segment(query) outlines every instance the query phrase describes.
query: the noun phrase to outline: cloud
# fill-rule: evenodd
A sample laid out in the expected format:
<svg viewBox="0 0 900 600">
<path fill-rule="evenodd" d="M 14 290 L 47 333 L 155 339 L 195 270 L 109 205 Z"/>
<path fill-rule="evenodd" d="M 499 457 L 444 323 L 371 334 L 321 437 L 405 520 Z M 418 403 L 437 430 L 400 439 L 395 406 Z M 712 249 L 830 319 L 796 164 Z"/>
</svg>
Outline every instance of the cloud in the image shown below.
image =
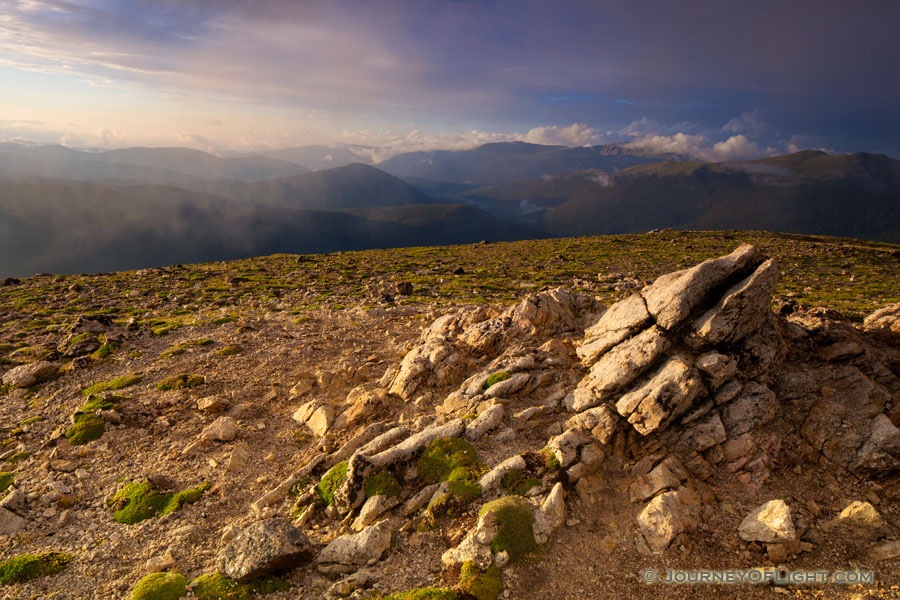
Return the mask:
<svg viewBox="0 0 900 600">
<path fill-rule="evenodd" d="M 560 126 L 556 125 L 536 127 L 527 132 L 524 136 L 517 136 L 519 140 L 536 144 L 574 146 L 597 145 L 609 141 L 608 134 L 591 127 L 584 123 L 574 123 L 567 126 Z"/>
<path fill-rule="evenodd" d="M 662 155 L 672 154 L 696 160 L 720 162 L 746 160 L 777 154 L 776 150 L 772 148 L 763 148 L 743 135 L 732 136 L 725 140 L 717 142 L 710 141 L 706 136 L 678 133 L 671 136 L 652 135 L 639 138 L 625 144 L 626 148 L 651 154 Z"/>
<path fill-rule="evenodd" d="M 674 135 L 680 133 L 687 133 L 696 132 L 699 128 L 699 126 L 688 121 L 684 121 L 668 125 L 662 123 L 654 119 L 644 116 L 640 119 L 634 121 L 617 132 L 620 136 L 636 137 L 644 137 L 654 135 Z"/>
<path fill-rule="evenodd" d="M 772 128 L 762 117 L 763 110 L 757 108 L 752 111 L 743 113 L 739 116 L 731 118 L 722 128 L 722 131 L 738 134 L 746 134 L 752 137 L 759 137 L 765 135 L 770 132 Z"/>
</svg>

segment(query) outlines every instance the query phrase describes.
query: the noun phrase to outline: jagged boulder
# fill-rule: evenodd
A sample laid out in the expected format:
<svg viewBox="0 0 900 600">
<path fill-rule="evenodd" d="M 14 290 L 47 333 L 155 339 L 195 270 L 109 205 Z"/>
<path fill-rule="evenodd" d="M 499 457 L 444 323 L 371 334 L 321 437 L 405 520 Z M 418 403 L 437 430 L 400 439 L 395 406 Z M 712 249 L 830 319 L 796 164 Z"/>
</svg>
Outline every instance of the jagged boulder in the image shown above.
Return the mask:
<svg viewBox="0 0 900 600">
<path fill-rule="evenodd" d="M 304 533 L 282 516 L 252 523 L 239 531 L 221 549 L 218 555 L 218 572 L 239 582 L 244 582 L 277 570 L 295 567 L 308 558 L 310 553 L 310 546 Z"/>
<path fill-rule="evenodd" d="M 763 258 L 755 247 L 744 244 L 730 254 L 719 258 L 708 260 L 694 267 L 660 276 L 653 284 L 641 291 L 649 312 L 658 326 L 667 331 L 672 331 L 708 300 L 708 296 L 717 289 L 747 275 L 750 271 L 763 262 Z"/>
</svg>

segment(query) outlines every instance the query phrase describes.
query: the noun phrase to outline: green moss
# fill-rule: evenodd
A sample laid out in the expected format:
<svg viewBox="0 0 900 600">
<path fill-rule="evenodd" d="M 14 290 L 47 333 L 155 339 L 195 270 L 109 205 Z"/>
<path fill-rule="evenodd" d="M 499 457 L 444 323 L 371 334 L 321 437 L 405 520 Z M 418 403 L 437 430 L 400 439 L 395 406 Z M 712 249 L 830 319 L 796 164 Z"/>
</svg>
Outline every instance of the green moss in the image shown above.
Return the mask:
<svg viewBox="0 0 900 600">
<path fill-rule="evenodd" d="M 180 510 L 184 505 L 196 502 L 202 497 L 203 493 L 211 487 L 209 483 L 203 482 L 200 486 L 179 492 L 173 495 L 159 513 L 162 516 Z"/>
<path fill-rule="evenodd" d="M 209 321 L 213 325 L 221 325 L 232 322 L 236 320 L 234 317 L 222 317 Z"/>
<path fill-rule="evenodd" d="M 197 341 L 196 340 L 196 345 L 202 347 L 204 347 L 216 343 L 212 340 L 207 338 L 205 338 Z"/>
<path fill-rule="evenodd" d="M 7 585 L 51 575 L 61 572 L 74 557 L 72 554 L 57 552 L 46 552 L 39 554 L 26 554 L 13 557 L 0 564 L 0 585 Z"/>
<path fill-rule="evenodd" d="M 488 377 L 483 386 L 483 389 L 486 390 L 497 383 L 510 379 L 512 375 L 509 371 L 501 371 L 492 374 Z"/>
<path fill-rule="evenodd" d="M 132 591 L 131 600 L 177 600 L 187 595 L 186 587 L 189 581 L 182 575 L 177 573 L 161 572 L 149 575 L 143 578 L 137 583 Z"/>
<path fill-rule="evenodd" d="M 299 497 L 309 486 L 312 482 L 311 478 L 307 476 L 303 476 L 298 479 L 289 489 L 289 495 L 295 498 Z"/>
<path fill-rule="evenodd" d="M 512 469 L 502 478 L 502 486 L 508 495 L 513 495 L 524 496 L 527 491 L 542 483 L 541 479 L 530 477 L 526 477 L 524 473 L 517 469 Z"/>
<path fill-rule="evenodd" d="M 418 470 L 419 476 L 425 483 L 431 484 L 446 480 L 449 484 L 451 494 L 466 504 L 483 493 L 477 480 L 486 468 L 478 460 L 475 449 L 467 442 L 458 438 L 443 438 L 432 441 L 423 452 L 418 461 Z"/>
<path fill-rule="evenodd" d="M 199 375 L 189 374 L 180 374 L 165 379 L 156 384 L 157 390 L 162 391 L 176 390 L 180 389 L 193 387 L 205 383 L 205 377 Z"/>
<path fill-rule="evenodd" d="M 112 354 L 114 350 L 113 344 L 107 342 L 101 345 L 96 351 L 91 354 L 91 357 L 95 359 L 101 359 L 106 358 Z"/>
<path fill-rule="evenodd" d="M 500 569 L 496 566 L 489 567 L 487 571 L 483 572 L 471 562 L 467 562 L 462 565 L 460 575 L 459 586 L 462 591 L 478 600 L 497 600 L 503 589 L 502 579 Z"/>
<path fill-rule="evenodd" d="M 196 502 L 210 486 L 207 482 L 195 488 L 172 494 L 158 492 L 150 481 L 128 483 L 106 502 L 113 511 L 113 519 L 118 523 L 133 524 L 143 520 L 171 513 L 181 509 L 186 504 Z"/>
<path fill-rule="evenodd" d="M 290 589 L 290 584 L 285 580 L 274 577 L 263 577 L 244 584 L 239 583 L 218 573 L 211 573 L 197 577 L 192 583 L 194 596 L 200 600 L 251 600 L 259 595 L 263 595 L 279 591 L 286 591 Z"/>
<path fill-rule="evenodd" d="M 165 324 L 167 325 L 162 325 L 151 328 L 151 334 L 158 336 L 162 336 L 166 335 L 171 332 L 178 329 L 181 326 L 178 324 Z"/>
<path fill-rule="evenodd" d="M 348 461 L 342 461 L 332 467 L 329 471 L 325 473 L 316 487 L 316 492 L 319 498 L 324 504 L 329 505 L 333 504 L 333 493 L 340 485 L 346 477 L 348 468 Z"/>
<path fill-rule="evenodd" d="M 71 445 L 76 446 L 85 444 L 100 438 L 105 431 L 105 424 L 102 418 L 95 413 L 99 410 L 111 410 L 115 405 L 107 399 L 95 397 L 84 404 L 75 414 L 73 418 L 73 424 L 66 430 L 65 435 Z"/>
<path fill-rule="evenodd" d="M 188 347 L 184 344 L 177 344 L 160 353 L 159 358 L 161 359 L 165 359 L 180 355 L 185 353 Z"/>
<path fill-rule="evenodd" d="M 457 592 L 450 590 L 435 588 L 419 588 L 383 597 L 379 600 L 461 600 L 460 596 Z"/>
<path fill-rule="evenodd" d="M 92 385 L 82 390 L 82 395 L 88 396 L 94 394 L 98 394 L 107 391 L 112 391 L 126 388 L 141 382 L 141 376 L 134 374 L 123 376 L 106 382 L 100 382 Z"/>
<path fill-rule="evenodd" d="M 0 493 L 4 492 L 13 484 L 15 475 L 13 472 L 0 472 Z"/>
<path fill-rule="evenodd" d="M 516 496 L 507 496 L 488 503 L 483 506 L 479 513 L 479 517 L 489 512 L 495 513 L 498 523 L 498 532 L 492 544 L 492 552 L 507 551 L 511 562 L 518 562 L 529 555 L 540 552 L 540 548 L 534 539 L 534 533 L 533 529 L 534 517 L 530 504 L 525 500 Z"/>
<path fill-rule="evenodd" d="M 545 465 L 549 470 L 554 471 L 559 469 L 561 465 L 559 460 L 555 453 L 549 448 L 544 447 L 541 451 L 542 456 L 544 460 Z"/>
<path fill-rule="evenodd" d="M 31 454 L 27 451 L 20 451 L 6 458 L 4 462 L 11 463 L 15 463 L 21 460 L 28 458 Z"/>
<path fill-rule="evenodd" d="M 364 483 L 364 491 L 367 498 L 377 495 L 383 495 L 391 497 L 400 495 L 401 487 L 399 481 L 386 469 L 381 469 L 371 474 Z"/>
<path fill-rule="evenodd" d="M 87 413 L 83 413 L 75 416 L 75 422 L 66 430 L 65 435 L 71 446 L 77 446 L 85 444 L 100 438 L 105 431 L 105 424 L 102 418 L 95 414 Z"/>
<path fill-rule="evenodd" d="M 25 419 L 19 423 L 19 427 L 32 424 L 38 422 L 43 421 L 44 417 L 40 415 L 34 415 L 36 416 L 29 417 Z"/>
<path fill-rule="evenodd" d="M 215 354 L 221 356 L 231 356 L 237 354 L 242 351 L 241 346 L 237 345 L 230 345 L 222 348 L 216 351 Z"/>
<path fill-rule="evenodd" d="M 66 348 L 68 348 L 74 345 L 88 340 L 94 338 L 94 334 L 88 332 L 84 332 L 77 335 L 71 339 Z"/>
</svg>

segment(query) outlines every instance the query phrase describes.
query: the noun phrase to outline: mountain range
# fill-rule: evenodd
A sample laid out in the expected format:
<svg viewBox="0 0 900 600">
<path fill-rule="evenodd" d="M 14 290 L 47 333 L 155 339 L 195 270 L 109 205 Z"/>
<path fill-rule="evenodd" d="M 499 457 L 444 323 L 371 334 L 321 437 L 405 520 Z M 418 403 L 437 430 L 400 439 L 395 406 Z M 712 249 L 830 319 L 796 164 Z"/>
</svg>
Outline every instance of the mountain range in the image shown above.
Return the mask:
<svg viewBox="0 0 900 600">
<path fill-rule="evenodd" d="M 900 161 L 874 153 L 838 155 L 809 151 L 751 161 L 714 163 L 691 161 L 672 156 L 639 156 L 617 145 L 577 148 L 516 143 L 489 144 L 470 150 L 403 154 L 374 166 L 357 162 L 315 171 L 294 161 L 307 160 L 310 167 L 343 163 L 368 148 L 303 147 L 257 155 L 221 157 L 185 148 L 138 148 L 90 153 L 63 147 L 0 143 L 0 276 L 25 275 L 38 271 L 77 272 L 116 270 L 279 253 L 310 253 L 373 248 L 638 232 L 667 227 L 678 229 L 751 229 L 846 236 L 900 243 Z"/>
</svg>

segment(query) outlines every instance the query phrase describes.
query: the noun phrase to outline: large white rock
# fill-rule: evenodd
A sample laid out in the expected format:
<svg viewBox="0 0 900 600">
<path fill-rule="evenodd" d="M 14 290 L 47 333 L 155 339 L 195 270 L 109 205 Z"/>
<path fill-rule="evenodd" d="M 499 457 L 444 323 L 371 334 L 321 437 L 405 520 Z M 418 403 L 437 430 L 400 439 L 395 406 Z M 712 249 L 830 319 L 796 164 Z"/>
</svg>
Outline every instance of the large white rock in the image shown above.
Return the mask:
<svg viewBox="0 0 900 600">
<path fill-rule="evenodd" d="M 652 327 L 618 345 L 601 357 L 591 368 L 590 372 L 579 384 L 571 401 L 570 409 L 579 412 L 597 405 L 635 380 L 645 371 L 671 346 L 671 342 L 658 327 Z"/>
<path fill-rule="evenodd" d="M 650 324 L 651 318 L 643 298 L 640 294 L 636 294 L 612 305 L 603 315 L 598 322 L 585 331 L 584 342 L 575 351 L 585 366 L 591 366 L 600 356 L 644 327 Z"/>
<path fill-rule="evenodd" d="M 763 261 L 761 255 L 753 246 L 744 244 L 728 255 L 706 261 L 691 268 L 662 275 L 652 284 L 640 292 L 646 302 L 649 313 L 655 318 L 657 324 L 664 329 L 670 331 L 678 326 L 692 313 L 707 300 L 711 292 L 742 272 L 747 272 Z"/>
<path fill-rule="evenodd" d="M 465 422 L 461 419 L 455 419 L 445 424 L 431 427 L 411 436 L 400 443 L 371 457 L 371 463 L 375 466 L 386 466 L 409 458 L 421 448 L 435 439 L 450 437 L 457 437 L 465 430 Z"/>
<path fill-rule="evenodd" d="M 465 429 L 464 436 L 467 440 L 474 441 L 478 440 L 488 432 L 499 426 L 503 418 L 504 412 L 503 404 L 495 404 L 485 410 L 467 425 Z"/>
<path fill-rule="evenodd" d="M 796 532 L 792 521 L 790 509 L 784 501 L 776 498 L 758 507 L 743 519 L 739 527 L 739 534 L 740 538 L 747 541 L 766 542 L 782 542 L 791 541 L 796 538 Z"/>
<path fill-rule="evenodd" d="M 769 259 L 759 266 L 753 274 L 726 291 L 722 299 L 694 322 L 692 332 L 689 337 L 698 345 L 703 344 L 714 345 L 724 343 L 734 343 L 760 327 L 770 311 L 769 305 L 779 276 L 778 265 L 773 259 Z"/>
<path fill-rule="evenodd" d="M 641 386 L 622 396 L 616 404 L 617 411 L 629 421 L 640 434 L 646 435 L 658 429 L 665 423 L 686 411 L 691 405 L 693 401 L 705 388 L 699 373 L 692 366 L 688 359 L 680 354 L 671 357 Z"/>
</svg>

